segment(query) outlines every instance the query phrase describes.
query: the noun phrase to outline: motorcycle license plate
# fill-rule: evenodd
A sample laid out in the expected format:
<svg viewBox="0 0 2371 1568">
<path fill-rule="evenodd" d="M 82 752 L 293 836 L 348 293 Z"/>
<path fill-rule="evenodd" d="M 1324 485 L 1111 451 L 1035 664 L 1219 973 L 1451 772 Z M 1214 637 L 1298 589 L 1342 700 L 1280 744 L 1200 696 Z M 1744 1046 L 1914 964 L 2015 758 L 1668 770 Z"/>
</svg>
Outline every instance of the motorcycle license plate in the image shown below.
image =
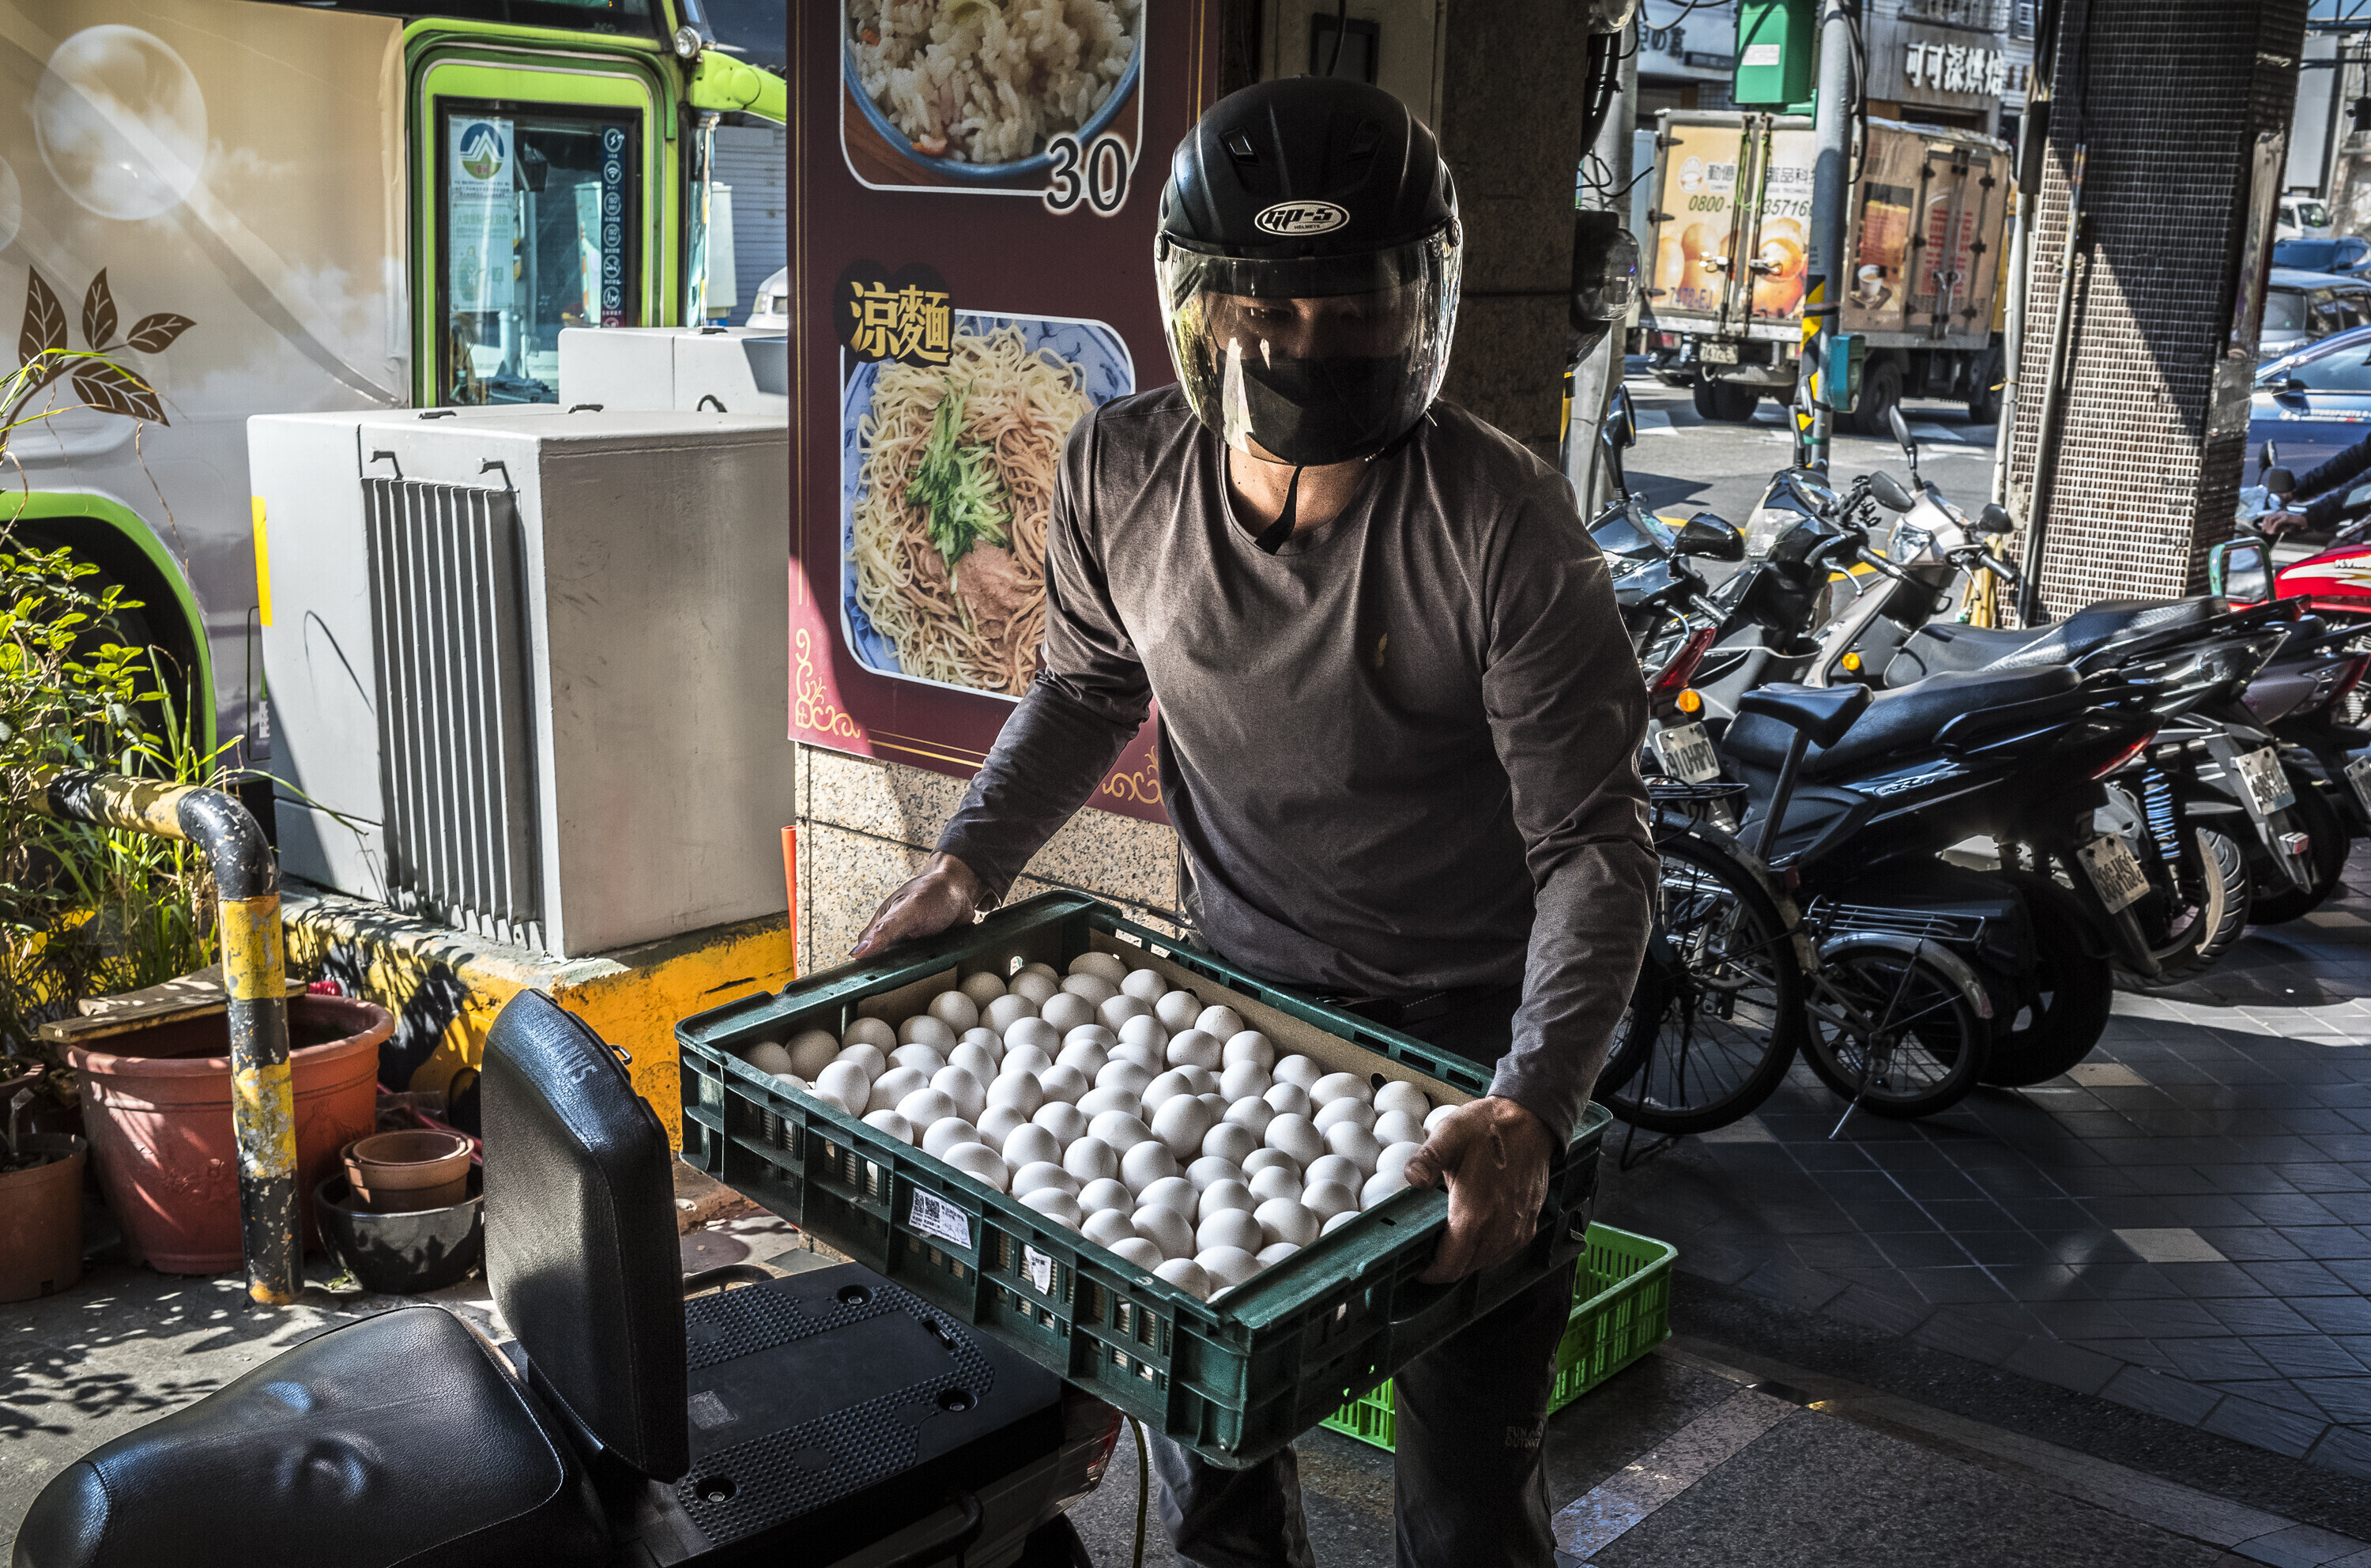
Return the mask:
<svg viewBox="0 0 2371 1568">
<path fill-rule="evenodd" d="M 1693 722 L 1663 728 L 1656 738 L 1658 754 L 1667 770 L 1683 781 L 1691 784 L 1709 782 L 1721 777 L 1718 760 L 1701 723 Z"/>
<path fill-rule="evenodd" d="M 2371 757 L 2360 757 L 2349 764 L 2345 770 L 2345 776 L 2367 815 L 2371 815 Z"/>
<path fill-rule="evenodd" d="M 2295 796 L 2289 786 L 2275 748 L 2268 746 L 2238 755 L 2236 760 L 2242 782 L 2258 813 L 2264 815 L 2284 809 L 2294 803 Z"/>
<path fill-rule="evenodd" d="M 1704 363 L 1733 364 L 1739 363 L 1739 350 L 1735 345 L 1717 340 L 1707 340 L 1699 344 L 1699 357 Z"/>
<path fill-rule="evenodd" d="M 2122 836 L 2106 833 L 2081 848 L 2078 853 L 2087 872 L 2111 913 L 2124 910 L 2149 891 L 2145 873 Z"/>
</svg>

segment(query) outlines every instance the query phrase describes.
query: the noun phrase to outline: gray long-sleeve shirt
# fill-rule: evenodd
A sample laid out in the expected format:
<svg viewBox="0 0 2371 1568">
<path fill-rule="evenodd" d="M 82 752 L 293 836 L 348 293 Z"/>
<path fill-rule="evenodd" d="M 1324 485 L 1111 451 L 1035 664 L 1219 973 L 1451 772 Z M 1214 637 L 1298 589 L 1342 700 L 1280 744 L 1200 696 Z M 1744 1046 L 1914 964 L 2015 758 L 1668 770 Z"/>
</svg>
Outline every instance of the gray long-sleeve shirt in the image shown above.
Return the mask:
<svg viewBox="0 0 2371 1568">
<path fill-rule="evenodd" d="M 1578 518 L 1567 482 L 1504 434 L 1454 406 L 1439 404 L 1408 442 L 1373 463 L 1345 512 L 1265 556 L 1232 504 L 1220 445 L 1173 387 L 1113 401 L 1073 431 L 1049 525 L 1045 669 L 1009 721 L 937 847 L 964 860 L 1000 901 L 1031 856 L 1087 798 L 1158 698 L 1161 783 L 1187 861 L 1199 930 L 1216 951 L 1266 981 L 1323 992 L 1398 997 L 1522 980 L 1524 998 L 1493 1084 L 1566 1139 L 1583 1108 L 1635 980 L 1648 928 L 1656 867 L 1637 759 L 1648 716 L 1642 685 L 1601 556 Z"/>
</svg>

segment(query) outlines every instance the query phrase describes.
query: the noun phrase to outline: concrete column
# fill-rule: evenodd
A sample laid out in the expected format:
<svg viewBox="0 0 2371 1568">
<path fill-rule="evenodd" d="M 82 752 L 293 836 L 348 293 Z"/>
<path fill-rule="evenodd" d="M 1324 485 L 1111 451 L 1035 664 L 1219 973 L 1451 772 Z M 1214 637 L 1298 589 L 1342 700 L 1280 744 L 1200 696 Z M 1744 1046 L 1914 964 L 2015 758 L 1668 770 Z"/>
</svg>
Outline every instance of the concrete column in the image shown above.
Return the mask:
<svg viewBox="0 0 2371 1568">
<path fill-rule="evenodd" d="M 2011 510 L 2027 525 L 2037 500 L 2037 458 L 2055 440 L 2055 478 L 2040 488 L 2044 503 L 2041 594 L 2052 615 L 2105 597 L 2171 598 L 2202 589 L 2205 551 L 2229 534 L 2246 444 L 2252 356 L 2232 351 L 2235 298 L 2258 136 L 2289 126 L 2306 11 L 2304 1 L 2072 0 L 2060 10 L 2048 152 L 2037 217 L 2008 478 Z M 2077 147 L 2088 149 L 2057 410 L 2049 396 L 2073 167 Z"/>
</svg>

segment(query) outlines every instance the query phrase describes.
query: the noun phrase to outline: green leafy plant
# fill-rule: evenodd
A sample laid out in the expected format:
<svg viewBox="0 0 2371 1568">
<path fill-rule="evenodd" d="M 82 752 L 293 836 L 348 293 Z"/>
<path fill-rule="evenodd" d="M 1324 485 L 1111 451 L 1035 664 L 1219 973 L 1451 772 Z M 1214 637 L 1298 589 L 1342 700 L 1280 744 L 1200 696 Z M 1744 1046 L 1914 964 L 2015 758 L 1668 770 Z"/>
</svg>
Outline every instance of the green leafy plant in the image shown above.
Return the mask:
<svg viewBox="0 0 2371 1568">
<path fill-rule="evenodd" d="M 951 589 L 956 588 L 957 562 L 979 542 L 1009 548 L 1003 489 L 986 444 L 960 443 L 958 437 L 970 388 L 956 391 L 950 381 L 947 394 L 937 407 L 919 463 L 905 495 L 908 504 L 923 507 L 928 514 L 927 532 L 946 564 Z"/>
</svg>

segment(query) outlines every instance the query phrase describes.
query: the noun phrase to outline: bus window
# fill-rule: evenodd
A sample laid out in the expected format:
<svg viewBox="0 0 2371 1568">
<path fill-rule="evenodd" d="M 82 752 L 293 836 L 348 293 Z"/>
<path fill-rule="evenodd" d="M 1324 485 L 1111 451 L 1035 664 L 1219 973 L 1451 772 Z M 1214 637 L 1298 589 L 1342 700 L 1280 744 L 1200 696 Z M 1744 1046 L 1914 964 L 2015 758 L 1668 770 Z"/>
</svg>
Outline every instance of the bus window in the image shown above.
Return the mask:
<svg viewBox="0 0 2371 1568">
<path fill-rule="evenodd" d="M 438 370 L 439 402 L 454 405 L 555 401 L 557 397 L 559 330 L 567 326 L 633 326 L 641 285 L 634 180 L 640 156 L 638 126 L 632 117 L 447 102 L 443 106 L 440 147 L 439 318 L 444 322 Z"/>
</svg>

